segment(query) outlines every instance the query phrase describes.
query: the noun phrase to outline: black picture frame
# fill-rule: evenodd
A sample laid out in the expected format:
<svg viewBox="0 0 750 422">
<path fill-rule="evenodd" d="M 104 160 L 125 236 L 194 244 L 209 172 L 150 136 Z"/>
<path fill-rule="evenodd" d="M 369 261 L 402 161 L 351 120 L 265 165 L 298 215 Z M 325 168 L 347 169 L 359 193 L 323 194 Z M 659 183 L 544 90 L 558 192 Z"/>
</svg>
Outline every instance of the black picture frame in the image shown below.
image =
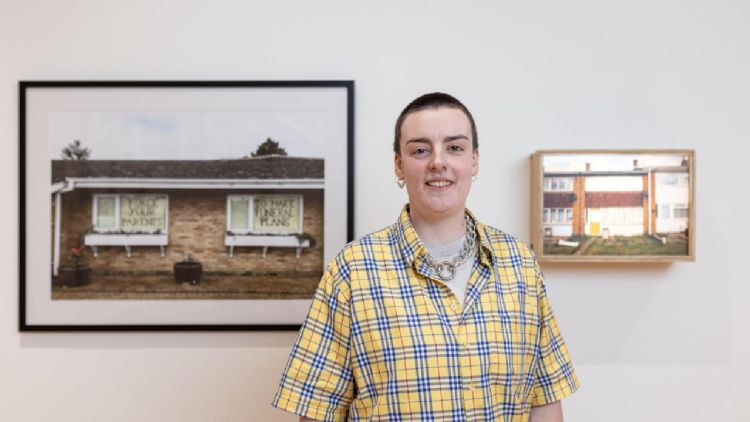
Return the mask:
<svg viewBox="0 0 750 422">
<path fill-rule="evenodd" d="M 354 235 L 354 80 L 337 80 L 270 81 L 19 81 L 19 331 L 275 331 L 298 330 L 309 305 L 309 299 L 186 299 L 53 299 L 52 283 L 60 279 L 61 227 L 66 202 L 61 201 L 64 182 L 55 183 L 54 177 L 64 177 L 51 169 L 54 133 L 72 120 L 108 113 L 234 113 L 252 113 L 264 127 L 284 127 L 283 122 L 304 115 L 324 144 L 324 156 L 317 168 L 323 167 L 323 177 L 278 176 L 273 183 L 298 192 L 315 192 L 322 200 L 323 232 L 320 273 L 325 265 Z M 186 181 L 154 176 L 155 172 L 137 178 L 148 187 L 136 186 L 133 178 L 108 176 L 106 187 L 95 185 L 93 177 L 73 177 L 79 184 L 72 188 L 92 196 L 93 192 L 106 193 L 121 200 L 146 192 L 182 192 L 177 185 Z M 194 178 L 190 189 L 209 189 L 211 183 L 217 184 L 217 195 L 241 192 L 252 199 L 275 191 L 271 181 L 256 176 L 238 180 Z M 268 165 L 277 168 L 300 168 L 295 157 L 280 157 L 263 157 L 282 161 L 283 165 Z M 308 232 L 296 236 L 300 246 L 310 244 Z M 288 263 L 290 258 L 271 245 L 271 253 Z M 161 256 L 173 256 L 169 245 L 161 245 Z M 256 256 L 261 248 L 264 259 L 269 247 L 249 247 Z M 124 189 L 121 195 L 113 185 L 115 178 Z M 66 294 L 75 289 L 73 284 L 62 286 Z M 96 221 L 92 204 L 87 217 Z M 235 219 L 227 210 L 226 224 Z M 237 237 L 228 229 L 223 238 Z M 308 225 L 300 216 L 300 231 Z M 149 238 L 166 236 L 157 230 Z M 90 233 L 81 236 L 87 242 L 92 238 Z M 136 236 L 134 232 L 112 236 Z M 155 247 L 148 247 L 153 260 Z M 130 259 L 131 248 L 126 246 L 126 253 Z M 263 234 L 275 242 L 279 238 Z M 118 250 L 119 246 L 99 247 Z M 94 158 L 84 165 L 91 167 Z M 251 313 L 243 308 L 256 308 Z"/>
</svg>

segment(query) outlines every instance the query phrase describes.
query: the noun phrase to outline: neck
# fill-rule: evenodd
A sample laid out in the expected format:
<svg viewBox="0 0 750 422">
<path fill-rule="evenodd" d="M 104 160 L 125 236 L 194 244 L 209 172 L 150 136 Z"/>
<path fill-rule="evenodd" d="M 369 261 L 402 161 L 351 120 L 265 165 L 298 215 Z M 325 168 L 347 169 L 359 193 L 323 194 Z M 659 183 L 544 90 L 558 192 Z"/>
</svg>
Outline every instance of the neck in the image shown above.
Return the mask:
<svg viewBox="0 0 750 422">
<path fill-rule="evenodd" d="M 413 226 L 422 241 L 431 244 L 441 244 L 450 242 L 464 236 L 466 230 L 464 216 L 464 211 L 448 215 L 436 217 L 427 216 L 410 209 L 410 218 Z"/>
</svg>

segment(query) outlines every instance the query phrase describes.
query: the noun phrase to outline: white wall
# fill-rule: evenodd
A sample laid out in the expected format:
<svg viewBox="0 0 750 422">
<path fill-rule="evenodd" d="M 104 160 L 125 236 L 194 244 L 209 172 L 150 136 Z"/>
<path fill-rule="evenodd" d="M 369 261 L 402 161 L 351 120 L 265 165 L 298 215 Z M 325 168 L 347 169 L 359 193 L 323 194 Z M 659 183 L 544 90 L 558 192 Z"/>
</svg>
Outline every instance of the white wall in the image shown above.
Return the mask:
<svg viewBox="0 0 750 422">
<path fill-rule="evenodd" d="M 564 403 L 569 421 L 673 421 L 744 420 L 738 411 L 750 389 L 750 276 L 747 266 L 748 244 L 746 166 L 750 129 L 750 3 L 741 0 L 559 1 L 394 2 L 312 1 L 4 1 L 0 3 L 0 137 L 4 152 L 0 169 L 3 190 L 10 199 L 0 203 L 0 259 L 5 270 L 0 290 L 0 419 L 12 421 L 197 421 L 294 420 L 268 406 L 295 333 L 28 333 L 17 333 L 17 227 L 18 79 L 74 80 L 79 79 L 356 79 L 356 231 L 358 235 L 392 223 L 406 196 L 393 183 L 391 141 L 393 121 L 402 107 L 416 95 L 435 89 L 453 93 L 470 105 L 478 122 L 481 148 L 480 174 L 469 205 L 484 221 L 528 238 L 528 155 L 538 148 L 693 148 L 697 149 L 697 262 L 660 266 L 598 265 L 545 267 L 551 297 L 584 387 Z"/>
</svg>

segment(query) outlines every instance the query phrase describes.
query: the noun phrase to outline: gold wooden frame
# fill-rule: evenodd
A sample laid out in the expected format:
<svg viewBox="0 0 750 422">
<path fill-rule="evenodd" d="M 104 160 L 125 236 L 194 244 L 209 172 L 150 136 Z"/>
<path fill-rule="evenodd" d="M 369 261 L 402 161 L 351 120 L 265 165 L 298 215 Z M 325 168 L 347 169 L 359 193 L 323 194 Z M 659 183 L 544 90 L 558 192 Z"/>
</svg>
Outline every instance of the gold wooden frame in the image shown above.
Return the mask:
<svg viewBox="0 0 750 422">
<path fill-rule="evenodd" d="M 531 203 L 530 234 L 531 246 L 540 262 L 545 263 L 565 262 L 586 263 L 605 263 L 609 262 L 628 263 L 669 263 L 677 261 L 695 261 L 695 183 L 696 179 L 695 164 L 695 151 L 691 149 L 627 149 L 619 150 L 585 149 L 583 150 L 539 150 L 531 155 Z M 689 199 L 688 204 L 688 218 L 686 234 L 687 238 L 687 254 L 683 255 L 587 255 L 545 254 L 544 249 L 544 174 L 543 161 L 544 157 L 554 155 L 609 155 L 681 155 L 687 158 L 688 186 Z M 656 215 L 655 198 L 650 189 L 644 192 L 644 215 Z M 658 236 L 655 229 L 656 225 L 655 217 L 649 217 L 648 223 L 649 233 L 644 233 L 644 236 Z M 647 175 L 644 179 L 644 190 L 647 183 L 654 187 L 655 175 L 649 169 Z M 579 170 L 578 175 L 586 173 Z M 585 208 L 585 199 L 581 206 Z M 583 190 L 586 182 L 582 182 Z M 579 224 L 585 224 L 583 219 Z M 646 220 L 640 224 L 646 224 Z M 654 233 L 649 232 L 653 229 Z"/>
</svg>

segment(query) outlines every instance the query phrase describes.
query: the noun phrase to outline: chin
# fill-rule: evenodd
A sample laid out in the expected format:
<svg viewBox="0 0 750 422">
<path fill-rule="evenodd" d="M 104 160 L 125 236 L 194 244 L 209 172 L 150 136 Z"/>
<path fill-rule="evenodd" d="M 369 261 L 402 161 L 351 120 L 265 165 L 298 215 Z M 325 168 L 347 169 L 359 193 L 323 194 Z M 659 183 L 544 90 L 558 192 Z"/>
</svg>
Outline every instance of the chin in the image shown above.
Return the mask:
<svg viewBox="0 0 750 422">
<path fill-rule="evenodd" d="M 459 213 L 464 211 L 465 207 L 464 205 L 457 203 L 425 203 L 420 207 L 420 211 L 425 214 L 441 216 L 444 215 L 451 215 L 455 213 Z"/>
</svg>

